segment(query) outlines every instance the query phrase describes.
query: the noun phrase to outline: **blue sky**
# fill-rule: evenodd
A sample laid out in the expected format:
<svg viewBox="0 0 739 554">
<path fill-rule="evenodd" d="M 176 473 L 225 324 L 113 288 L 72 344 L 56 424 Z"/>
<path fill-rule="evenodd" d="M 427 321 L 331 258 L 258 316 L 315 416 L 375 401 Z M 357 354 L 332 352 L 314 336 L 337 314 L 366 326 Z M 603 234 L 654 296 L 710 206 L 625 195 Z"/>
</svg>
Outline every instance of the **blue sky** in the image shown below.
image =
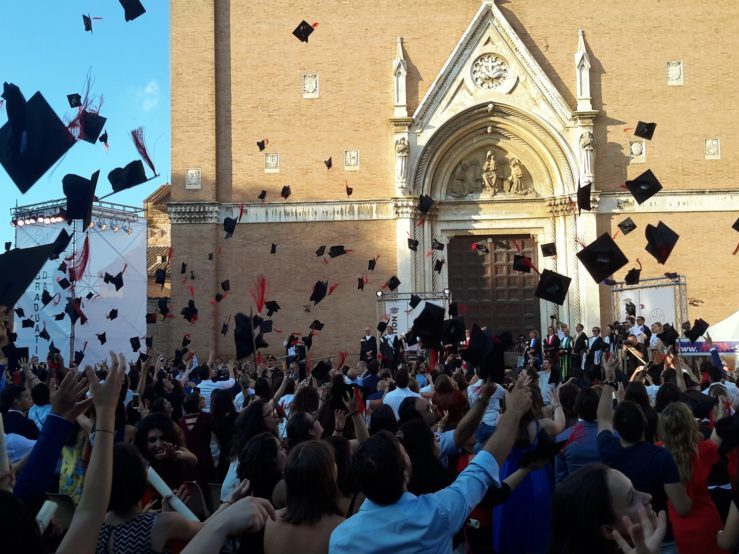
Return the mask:
<svg viewBox="0 0 739 554">
<path fill-rule="evenodd" d="M 37 91 L 41 92 L 60 118 L 67 122 L 77 111 L 69 108 L 66 94 L 82 92 L 89 71 L 92 81 L 91 94 L 104 98 L 100 115 L 108 118 L 105 128 L 108 132 L 110 149 L 106 152 L 101 143 L 94 145 L 80 141 L 25 194 L 21 194 L 0 165 L 0 243 L 14 239 L 14 231 L 10 224 L 10 208 L 63 197 L 61 180 L 68 172 L 88 177 L 96 170 L 101 170 L 97 188 L 98 197 L 112 192 L 107 177 L 108 171 L 139 158 L 130 136 L 130 130 L 143 126 L 148 149 L 160 178 L 109 197 L 108 201 L 140 207 L 144 198 L 170 179 L 169 30 L 169 2 L 164 0 L 141 0 L 148 12 L 134 21 L 125 22 L 123 9 L 118 0 L 24 0 L 0 2 L 0 21 L 3 29 L 0 35 L 0 80 L 17 84 L 27 100 Z M 84 31 L 82 13 L 103 19 L 93 21 L 93 34 Z M 0 126 L 8 121 L 3 107 L 0 111 Z"/>
</svg>

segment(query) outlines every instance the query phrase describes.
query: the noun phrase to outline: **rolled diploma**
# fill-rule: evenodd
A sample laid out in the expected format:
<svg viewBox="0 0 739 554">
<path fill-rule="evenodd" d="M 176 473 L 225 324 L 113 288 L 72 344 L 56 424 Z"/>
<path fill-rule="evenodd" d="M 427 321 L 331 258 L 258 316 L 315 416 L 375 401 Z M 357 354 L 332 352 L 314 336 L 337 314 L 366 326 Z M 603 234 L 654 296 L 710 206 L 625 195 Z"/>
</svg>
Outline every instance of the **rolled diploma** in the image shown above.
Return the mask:
<svg viewBox="0 0 739 554">
<path fill-rule="evenodd" d="M 173 494 L 171 489 L 152 467 L 148 465 L 147 472 L 147 478 L 150 485 L 161 495 L 163 499 L 168 500 L 173 509 L 182 515 L 187 519 L 193 521 L 200 521 L 198 517 L 175 495 Z"/>
<path fill-rule="evenodd" d="M 56 512 L 58 508 L 58 504 L 50 500 L 46 500 L 43 504 L 36 516 L 36 521 L 39 527 L 42 534 L 43 534 L 50 523 Z"/>
<path fill-rule="evenodd" d="M 0 474 L 6 474 L 9 470 L 9 461 L 7 451 L 6 438 L 3 424 L 2 417 L 0 417 Z M 7 490 L 13 492 L 9 484 L 11 479 L 6 479 L 2 485 L 2 489 Z"/>
</svg>

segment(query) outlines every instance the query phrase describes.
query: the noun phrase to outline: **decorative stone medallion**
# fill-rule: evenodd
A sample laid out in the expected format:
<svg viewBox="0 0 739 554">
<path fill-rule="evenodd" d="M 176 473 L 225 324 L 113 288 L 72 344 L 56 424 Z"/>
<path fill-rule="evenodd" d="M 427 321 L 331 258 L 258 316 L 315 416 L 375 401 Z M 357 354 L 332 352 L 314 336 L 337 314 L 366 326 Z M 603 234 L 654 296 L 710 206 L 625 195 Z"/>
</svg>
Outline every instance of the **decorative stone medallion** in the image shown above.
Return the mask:
<svg viewBox="0 0 739 554">
<path fill-rule="evenodd" d="M 280 165 L 279 153 L 265 153 L 264 158 L 264 173 L 279 173 Z"/>
<path fill-rule="evenodd" d="M 712 139 L 705 139 L 705 160 L 720 160 L 720 141 L 717 137 Z"/>
<path fill-rule="evenodd" d="M 678 86 L 683 85 L 684 82 L 683 63 L 682 61 L 667 61 L 667 86 Z"/>
<path fill-rule="evenodd" d="M 187 168 L 185 176 L 185 190 L 201 190 L 201 168 Z"/>
<path fill-rule="evenodd" d="M 304 74 L 303 77 L 303 98 L 310 99 L 314 99 L 319 98 L 320 94 L 319 74 Z"/>
<path fill-rule="evenodd" d="M 344 169 L 347 171 L 358 171 L 360 162 L 359 158 L 359 154 L 358 150 L 344 150 Z"/>
<path fill-rule="evenodd" d="M 500 57 L 494 54 L 487 53 L 482 55 L 476 59 L 472 65 L 471 74 L 473 82 L 480 88 L 484 90 L 488 90 L 500 88 L 507 78 L 509 71 L 508 63 Z"/>
<path fill-rule="evenodd" d="M 630 163 L 642 163 L 646 162 L 646 145 L 644 141 L 629 141 L 629 159 Z"/>
</svg>

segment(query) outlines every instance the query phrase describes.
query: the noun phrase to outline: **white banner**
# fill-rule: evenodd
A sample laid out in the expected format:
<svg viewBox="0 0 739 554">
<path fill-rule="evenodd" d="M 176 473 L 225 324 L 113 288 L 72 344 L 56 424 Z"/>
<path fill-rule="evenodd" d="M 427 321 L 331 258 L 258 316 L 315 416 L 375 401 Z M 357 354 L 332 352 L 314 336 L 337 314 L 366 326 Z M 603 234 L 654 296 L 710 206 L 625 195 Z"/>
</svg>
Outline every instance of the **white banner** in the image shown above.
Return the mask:
<svg viewBox="0 0 739 554">
<path fill-rule="evenodd" d="M 645 324 L 650 327 L 654 322 L 669 323 L 679 329 L 682 322 L 677 320 L 678 316 L 675 298 L 675 289 L 671 286 L 662 286 L 658 287 L 647 287 L 620 292 L 620 303 L 622 318 L 625 317 L 625 302 L 630 301 L 636 306 L 636 316 L 643 316 L 645 319 Z"/>
<path fill-rule="evenodd" d="M 147 282 L 146 261 L 146 224 L 142 217 L 136 222 L 126 224 L 133 230 L 130 234 L 121 229 L 114 233 L 109 225 L 105 231 L 96 227 L 88 228 L 89 244 L 89 261 L 83 276 L 71 287 L 64 290 L 59 283 L 67 275 L 58 269 L 64 259 L 82 250 L 85 236 L 81 231 L 81 222 L 75 222 L 77 231 L 67 249 L 58 259 L 47 262 L 15 306 L 24 309 L 26 319 L 33 318 L 34 328 L 22 328 L 22 319 L 15 315 L 15 331 L 18 335 L 17 347 L 28 347 L 31 356 L 36 355 L 43 361 L 47 357 L 50 340 L 60 349 L 67 365 L 74 359 L 70 341 L 72 329 L 71 320 L 66 313 L 64 319 L 56 321 L 53 316 L 63 313 L 71 294 L 82 300 L 82 311 L 89 320 L 84 326 L 78 318 L 74 331 L 73 351 L 82 351 L 86 342 L 84 365 L 108 358 L 109 351 L 124 352 L 129 360 L 136 360 L 139 354 L 132 351 L 129 338 L 140 337 L 142 346 L 141 351 L 145 351 Z M 54 240 L 64 227 L 71 234 L 73 227 L 61 223 L 48 225 L 36 224 L 16 227 L 15 247 L 24 248 L 48 243 Z M 114 276 L 123 271 L 124 286 L 117 292 L 113 284 L 104 284 L 103 277 L 106 272 Z M 44 289 L 55 299 L 44 308 L 42 301 Z M 38 336 L 45 326 L 50 336 L 49 342 Z M 118 310 L 117 318 L 113 320 L 106 318 L 112 309 Z M 106 344 L 101 345 L 96 335 L 106 333 Z M 94 294 L 91 298 L 87 298 L 88 293 Z M 68 267 L 73 260 L 67 260 Z"/>
</svg>

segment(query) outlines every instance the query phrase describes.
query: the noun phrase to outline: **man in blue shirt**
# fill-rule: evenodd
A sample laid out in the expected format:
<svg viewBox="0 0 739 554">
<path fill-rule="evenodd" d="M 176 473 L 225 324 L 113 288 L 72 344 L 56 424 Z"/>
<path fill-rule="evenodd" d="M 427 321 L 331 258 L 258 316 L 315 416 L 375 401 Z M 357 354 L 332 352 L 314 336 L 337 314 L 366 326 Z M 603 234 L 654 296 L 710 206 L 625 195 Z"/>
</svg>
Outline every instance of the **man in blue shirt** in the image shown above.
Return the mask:
<svg viewBox="0 0 739 554">
<path fill-rule="evenodd" d="M 578 393 L 575 402 L 575 407 L 578 417 L 578 423 L 556 436 L 555 442 L 567 441 L 564 448 L 555 459 L 556 477 L 557 483 L 580 468 L 592 463 L 600 462 L 600 457 L 597 440 L 598 428 L 597 419 L 597 409 L 599 401 L 598 393 L 593 388 L 585 388 Z"/>
<path fill-rule="evenodd" d="M 349 552 L 356 554 L 386 552 L 397 554 L 452 552 L 452 537 L 465 523 L 472 509 L 481 501 L 490 486 L 500 486 L 498 479 L 499 467 L 506 459 L 514 443 L 520 419 L 531 407 L 531 396 L 523 376 L 509 396 L 506 412 L 501 416 L 497 430 L 487 441 L 484 448 L 450 486 L 432 494 L 417 496 L 407 492 L 406 487 L 410 477 L 411 463 L 403 447 L 390 432 L 381 431 L 363 443 L 355 455 L 352 462 L 359 486 L 366 499 L 356 514 L 339 525 L 330 537 L 329 553 L 334 554 Z"/>
</svg>

